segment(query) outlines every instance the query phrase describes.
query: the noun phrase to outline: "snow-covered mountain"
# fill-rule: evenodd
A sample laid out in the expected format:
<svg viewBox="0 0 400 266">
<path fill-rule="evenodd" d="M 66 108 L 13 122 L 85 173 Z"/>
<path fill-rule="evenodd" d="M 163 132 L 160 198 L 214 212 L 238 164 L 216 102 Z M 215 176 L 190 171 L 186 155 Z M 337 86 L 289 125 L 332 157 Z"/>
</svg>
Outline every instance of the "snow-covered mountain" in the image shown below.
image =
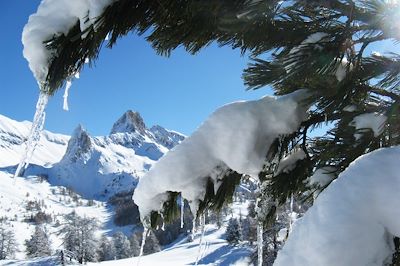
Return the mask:
<svg viewBox="0 0 400 266">
<path fill-rule="evenodd" d="M 182 134 L 168 130 L 158 125 L 147 128 L 140 114 L 129 110 L 118 119 L 112 127 L 110 135 L 106 136 L 91 136 L 80 124 L 74 131 L 71 137 L 44 131 L 31 161 L 31 165 L 27 170 L 26 175 L 47 175 L 51 184 L 65 186 L 70 188 L 87 198 L 108 198 L 118 192 L 131 189 L 136 185 L 138 179 L 165 153 L 186 138 Z M 31 122 L 18 122 L 0 115 L 0 168 L 12 172 L 18 163 L 25 148 L 25 141 L 29 133 Z"/>
<path fill-rule="evenodd" d="M 63 215 L 75 210 L 78 214 L 96 218 L 101 222 L 101 228 L 111 233 L 117 230 L 124 230 L 115 226 L 113 222 L 114 208 L 106 201 L 117 192 L 132 190 L 140 177 L 165 153 L 185 138 L 182 134 L 157 126 L 147 128 L 139 113 L 128 110 L 112 127 L 110 135 L 97 137 L 91 135 L 80 125 L 76 128 L 71 136 L 56 134 L 48 131 L 44 131 L 31 160 L 31 164 L 25 172 L 24 177 L 12 178 L 14 172 L 25 149 L 25 142 L 30 130 L 31 122 L 18 122 L 4 116 L 0 115 L 0 183 L 0 219 L 8 223 L 10 228 L 14 228 L 17 236 L 18 249 L 17 258 L 24 258 L 24 240 L 29 238 L 34 226 L 30 219 L 39 213 L 44 213 L 50 221 L 46 227 L 51 235 L 55 250 L 61 243 L 59 237 L 52 233 L 60 229 L 55 225 L 61 219 Z"/>
<path fill-rule="evenodd" d="M 0 115 L 0 167 L 6 167 L 18 164 L 25 149 L 25 142 L 31 129 L 31 122 L 26 121 L 18 122 L 2 115 Z M 69 136 L 49 132 L 45 130 L 42 134 L 40 142 L 37 147 L 34 155 L 32 159 L 33 164 L 48 166 L 59 161 L 65 153 L 68 144 Z"/>
<path fill-rule="evenodd" d="M 161 156 L 184 139 L 184 136 L 178 133 L 164 129 L 160 126 L 155 126 L 148 129 L 139 113 L 131 111 L 127 111 L 113 126 L 110 135 L 97 137 L 92 136 L 79 125 L 73 133 L 68 143 L 68 146 L 64 155 L 58 163 L 54 164 L 51 168 L 33 167 L 27 171 L 31 174 L 48 174 L 51 183 L 64 186 L 70 187 L 83 196 L 87 198 L 108 198 L 118 192 L 125 191 L 133 188 L 137 182 Z"/>
</svg>

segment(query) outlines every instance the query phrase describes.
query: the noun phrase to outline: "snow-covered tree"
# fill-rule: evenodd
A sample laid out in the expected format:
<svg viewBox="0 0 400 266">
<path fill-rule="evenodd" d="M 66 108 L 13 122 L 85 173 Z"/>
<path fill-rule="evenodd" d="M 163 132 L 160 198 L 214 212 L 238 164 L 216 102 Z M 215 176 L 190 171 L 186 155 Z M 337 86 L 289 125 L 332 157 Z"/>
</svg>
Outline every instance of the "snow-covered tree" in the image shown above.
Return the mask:
<svg viewBox="0 0 400 266">
<path fill-rule="evenodd" d="M 146 255 L 154 253 L 161 251 L 161 247 L 160 246 L 157 238 L 152 230 L 150 230 L 146 239 L 145 244 L 143 250 L 143 254 Z"/>
<path fill-rule="evenodd" d="M 181 193 L 188 201 L 194 215 L 208 208 L 220 208 L 231 196 L 242 175 L 248 175 L 258 179 L 262 188 L 260 196 L 271 199 L 270 209 L 261 210 L 270 216 L 258 212 L 258 219 L 267 219 L 292 198 L 304 198 L 312 203 L 319 193 L 337 182 L 333 182 L 356 159 L 375 150 L 400 144 L 400 55 L 390 51 L 395 51 L 400 41 L 400 26 L 397 22 L 400 12 L 400 1 L 379 0 L 283 1 L 274 0 L 202 1 L 136 1 L 128 0 L 92 2 L 83 0 L 78 7 L 69 0 L 48 0 L 30 19 L 23 32 L 24 54 L 44 94 L 51 95 L 80 71 L 87 61 L 91 62 L 96 59 L 108 33 L 107 44 L 111 48 L 120 37 L 132 32 L 144 35 L 158 53 L 168 55 L 176 48 L 182 46 L 192 54 L 213 42 L 249 53 L 252 61 L 244 73 L 244 82 L 251 90 L 271 85 L 276 95 L 283 96 L 277 99 L 266 97 L 257 101 L 237 103 L 225 106 L 214 113 L 196 132 L 156 165 L 139 182 L 134 198 L 146 226 L 155 225 L 161 211 L 169 215 L 174 207 L 174 193 Z M 390 243 L 400 233 L 395 230 L 389 232 Z M 349 190 L 353 182 L 349 181 L 344 184 L 342 194 Z M 61 20 L 57 12 L 48 11 L 68 9 Z M 317 210 L 313 219 L 329 224 L 329 220 L 319 219 Z M 315 243 L 325 246 L 324 239 L 320 237 Z M 327 125 L 324 131 L 314 131 L 322 125 Z M 180 171 L 167 169 L 179 164 Z M 344 207 L 342 212 L 351 216 L 350 210 Z M 46 103 L 48 98 L 42 97 L 39 103 Z M 305 238 L 310 239 L 311 234 L 301 234 Z M 376 173 L 377 178 L 385 178 L 382 174 Z M 383 52 L 381 44 L 390 50 Z M 335 202 L 334 196 L 325 197 Z M 372 215 L 364 220 L 373 221 Z M 326 265 L 313 261 L 317 265 Z"/>
<path fill-rule="evenodd" d="M 71 213 L 64 216 L 64 222 L 60 231 L 63 235 L 63 240 L 64 248 L 74 254 L 79 263 L 96 260 L 96 253 L 98 242 L 95 233 L 98 228 L 98 223 L 95 219 L 91 218 L 83 217 L 78 216 L 75 212 L 71 212 Z"/>
<path fill-rule="evenodd" d="M 116 258 L 116 252 L 113 241 L 110 240 L 107 236 L 103 235 L 102 236 L 100 240 L 97 252 L 98 258 L 99 261 L 103 261 L 112 260 Z"/>
<path fill-rule="evenodd" d="M 16 241 L 14 232 L 10 230 L 8 225 L 2 222 L 0 224 L 0 260 L 8 259 L 13 258 L 17 249 Z"/>
<path fill-rule="evenodd" d="M 39 225 L 37 225 L 36 224 L 34 233 L 32 234 L 30 239 L 25 241 L 26 251 L 27 256 L 30 257 L 41 257 L 50 256 L 52 252 L 51 247 L 51 243 L 49 237 L 47 233 L 43 227 Z"/>
<path fill-rule="evenodd" d="M 131 257 L 131 249 L 130 242 L 124 233 L 120 232 L 115 233 L 112 238 L 113 239 L 113 243 L 115 250 L 115 255 L 116 259 L 121 259 Z"/>
<path fill-rule="evenodd" d="M 131 256 L 139 256 L 140 254 L 140 245 L 138 236 L 136 234 L 132 234 L 129 238 L 130 245 L 131 251 Z"/>
<path fill-rule="evenodd" d="M 229 244 L 236 245 L 242 240 L 242 229 L 238 219 L 234 218 L 231 218 L 229 221 L 225 234 L 226 234 L 226 240 L 227 240 Z"/>
</svg>

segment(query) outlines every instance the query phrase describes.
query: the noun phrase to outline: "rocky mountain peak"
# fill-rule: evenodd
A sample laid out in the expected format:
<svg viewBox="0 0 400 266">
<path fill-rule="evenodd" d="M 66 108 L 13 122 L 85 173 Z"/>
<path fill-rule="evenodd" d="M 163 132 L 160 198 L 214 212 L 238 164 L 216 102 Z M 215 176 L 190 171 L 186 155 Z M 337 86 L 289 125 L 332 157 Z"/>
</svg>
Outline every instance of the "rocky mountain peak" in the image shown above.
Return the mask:
<svg viewBox="0 0 400 266">
<path fill-rule="evenodd" d="M 67 150 L 64 156 L 65 158 L 66 156 L 70 158 L 74 161 L 78 159 L 81 155 L 87 153 L 90 149 L 92 145 L 92 141 L 91 138 L 84 128 L 83 128 L 81 124 L 80 123 L 74 131 L 68 143 L 68 145 Z"/>
<path fill-rule="evenodd" d="M 129 110 L 123 114 L 114 124 L 110 133 L 110 134 L 119 133 L 133 133 L 135 132 L 144 135 L 146 130 L 146 126 L 139 112 L 135 112 L 131 110 Z"/>
</svg>

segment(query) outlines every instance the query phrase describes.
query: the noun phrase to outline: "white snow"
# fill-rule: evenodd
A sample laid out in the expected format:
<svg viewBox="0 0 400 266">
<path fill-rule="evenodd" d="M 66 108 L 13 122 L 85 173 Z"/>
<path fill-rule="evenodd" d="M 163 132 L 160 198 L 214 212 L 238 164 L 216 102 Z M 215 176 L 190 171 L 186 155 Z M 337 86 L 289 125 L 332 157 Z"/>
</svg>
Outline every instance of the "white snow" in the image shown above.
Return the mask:
<svg viewBox="0 0 400 266">
<path fill-rule="evenodd" d="M 338 64 L 336 71 L 335 70 L 335 75 L 336 79 L 340 82 L 345 78 L 347 74 L 347 70 L 351 71 L 353 69 L 353 65 L 351 63 L 350 66 L 347 57 L 343 57 L 337 64 Z"/>
<path fill-rule="evenodd" d="M 18 164 L 21 160 L 21 155 L 26 151 L 26 142 L 32 126 L 31 122 L 26 121 L 22 122 L 18 122 L 1 115 L 0 116 L 0 167 L 6 167 Z M 41 137 L 35 152 L 31 158 L 30 162 L 34 164 L 46 166 L 59 162 L 66 150 L 69 136 L 52 133 L 45 130 L 41 132 Z"/>
<path fill-rule="evenodd" d="M 318 32 L 310 35 L 303 41 L 302 40 L 301 44 L 291 49 L 290 54 L 294 54 L 299 52 L 306 47 L 311 44 L 315 44 L 319 42 L 321 42 L 322 39 L 328 36 L 329 36 L 329 34 L 322 32 Z M 321 47 L 317 45 L 314 47 L 321 50 Z"/>
<path fill-rule="evenodd" d="M 215 187 L 218 188 L 220 180 L 228 168 L 240 173 L 255 176 L 260 172 L 265 162 L 265 157 L 272 142 L 280 135 L 291 133 L 297 129 L 299 125 L 307 116 L 306 107 L 298 102 L 305 98 L 307 94 L 304 89 L 290 95 L 276 99 L 272 97 L 264 97 L 259 100 L 237 102 L 223 106 L 212 114 L 192 135 L 172 150 L 165 156 L 140 180 L 133 197 L 134 201 L 139 207 L 142 219 L 148 216 L 152 210 L 160 211 L 164 202 L 167 198 L 167 191 L 181 192 L 183 197 L 189 201 L 192 212 L 196 212 L 199 201 L 204 197 L 206 181 L 208 176 L 212 178 Z"/>
<path fill-rule="evenodd" d="M 362 137 L 362 133 L 366 130 L 372 130 L 374 134 L 375 137 L 379 136 L 383 131 L 384 129 L 384 125 L 387 119 L 387 118 L 384 114 L 376 113 L 365 113 L 355 117 L 349 125 L 353 125 L 356 129 L 355 138 L 358 139 Z"/>
<path fill-rule="evenodd" d="M 36 13 L 31 15 L 28 22 L 23 29 L 22 38 L 22 42 L 24 46 L 23 54 L 29 63 L 30 68 L 39 84 L 42 84 L 46 79 L 48 71 L 48 65 L 55 52 L 47 49 L 44 42 L 48 41 L 55 36 L 64 35 L 79 21 L 81 32 L 93 25 L 99 15 L 101 15 L 104 9 L 117 0 L 42 0 L 38 8 Z"/>
<path fill-rule="evenodd" d="M 10 174 L 0 171 L 0 217 L 9 221 L 12 229 L 15 233 L 18 250 L 15 258 L 20 259 L 25 258 L 25 250 L 24 241 L 30 237 L 34 229 L 34 224 L 23 221 L 32 214 L 36 214 L 34 210 L 28 210 L 26 207 L 29 201 L 40 202 L 42 211 L 50 215 L 61 222 L 63 221 L 62 215 L 75 211 L 78 215 L 100 219 L 101 225 L 105 225 L 109 221 L 111 214 L 105 206 L 96 201 L 93 206 L 87 206 L 87 200 L 77 197 L 81 204 L 73 201 L 71 196 L 62 192 L 63 188 L 51 185 L 46 181 L 40 181 L 40 178 L 34 176 L 22 177 L 14 177 Z M 55 221 L 45 225 L 51 237 L 52 245 L 53 249 L 58 249 L 62 243 L 60 237 L 56 234 L 60 228 L 55 225 Z"/>
<path fill-rule="evenodd" d="M 353 162 L 328 188 L 323 191 L 303 218 L 297 221 L 285 245 L 278 255 L 275 266 L 350 266 L 357 265 L 382 266 L 384 261 L 391 256 L 393 249 L 393 236 L 400 236 L 400 226 L 399 219 L 400 215 L 398 191 L 400 191 L 399 159 L 400 155 L 400 147 L 392 147 L 378 150 L 362 156 Z"/>
<path fill-rule="evenodd" d="M 204 242 L 202 252 L 202 256 L 199 260 L 197 265 L 205 266 L 224 265 L 229 266 L 252 265 L 248 263 L 251 252 L 252 252 L 250 248 L 243 246 L 233 247 L 228 245 L 224 237 L 225 228 L 218 229 L 213 225 L 206 225 L 206 231 L 203 240 Z M 178 241 L 160 252 L 148 255 L 145 255 L 140 258 L 139 266 L 153 266 L 157 265 L 170 266 L 176 266 L 193 265 L 195 264 L 201 239 L 198 237 L 192 242 L 188 242 L 185 238 Z M 107 261 L 99 263 L 88 263 L 89 266 L 112 266 L 116 265 L 121 266 L 134 266 L 138 265 L 139 258 L 137 257 L 115 261 Z"/>
<path fill-rule="evenodd" d="M 298 148 L 283 158 L 279 163 L 279 165 L 276 171 L 275 170 L 275 175 L 278 175 L 283 172 L 284 173 L 288 173 L 294 169 L 296 165 L 297 162 L 306 158 L 306 155 L 302 148 Z"/>
<path fill-rule="evenodd" d="M 298 61 L 298 57 L 302 54 L 304 49 L 306 49 L 312 45 L 314 50 L 315 49 L 320 50 L 323 48 L 317 43 L 323 42 L 323 39 L 330 35 L 329 34 L 322 32 L 318 32 L 310 35 L 303 41 L 302 41 L 300 45 L 296 46 L 290 50 L 288 58 L 284 61 L 287 73 L 290 73 L 292 69 L 296 65 Z"/>
<path fill-rule="evenodd" d="M 333 167 L 326 166 L 328 167 L 323 167 L 316 170 L 312 176 L 307 179 L 308 186 L 312 187 L 323 188 L 331 182 L 335 177 L 334 173 L 336 169 Z"/>
</svg>

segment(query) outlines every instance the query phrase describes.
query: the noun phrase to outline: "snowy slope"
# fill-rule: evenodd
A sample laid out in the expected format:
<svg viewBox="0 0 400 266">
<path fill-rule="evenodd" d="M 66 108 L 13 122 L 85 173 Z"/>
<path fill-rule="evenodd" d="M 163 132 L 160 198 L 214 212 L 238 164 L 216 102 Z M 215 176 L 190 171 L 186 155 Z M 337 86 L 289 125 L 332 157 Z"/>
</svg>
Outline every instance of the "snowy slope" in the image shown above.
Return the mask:
<svg viewBox="0 0 400 266">
<path fill-rule="evenodd" d="M 160 252 L 144 256 L 118 260 L 106 261 L 98 263 L 88 263 L 88 265 L 95 266 L 130 266 L 134 265 L 147 266 L 155 266 L 159 265 L 168 266 L 174 266 L 195 265 L 197 260 L 199 265 L 218 265 L 223 266 L 234 265 L 239 266 L 250 265 L 250 257 L 253 251 L 251 248 L 245 245 L 239 245 L 235 247 L 228 244 L 224 238 L 225 226 L 218 229 L 214 224 L 209 224 L 205 226 L 204 238 L 201 237 L 201 230 L 197 230 L 194 241 L 190 242 L 184 237 L 166 247 Z M 27 260 L 10 260 L 0 261 L 0 265 L 26 266 L 47 265 L 57 266 L 61 264 L 53 257 Z M 248 201 L 243 203 L 235 203 L 232 207 L 232 217 L 239 217 L 240 214 L 246 216 Z M 225 221 L 225 225 L 228 220 L 231 216 L 228 216 Z"/>
<path fill-rule="evenodd" d="M 0 114 L 0 167 L 5 167 L 15 165 L 19 163 L 22 157 L 22 155 L 25 149 L 25 142 L 28 136 L 31 126 L 31 122 L 26 121 L 20 122 L 15 121 Z M 65 135 L 57 134 L 47 131 L 43 131 L 42 136 L 31 162 L 40 165 L 47 166 L 59 161 L 65 153 L 69 137 Z"/>
<path fill-rule="evenodd" d="M 159 252 L 144 256 L 114 261 L 107 261 L 99 263 L 88 263 L 88 265 L 97 266 L 114 266 L 112 265 L 125 266 L 138 265 L 138 261 L 140 266 L 153 266 L 157 265 L 170 266 L 175 266 L 194 265 L 198 259 L 198 265 L 218 265 L 222 266 L 235 265 L 249 265 L 249 257 L 252 251 L 248 246 L 239 246 L 235 247 L 228 245 L 223 236 L 225 228 L 218 229 L 213 225 L 206 225 L 205 232 L 202 245 L 200 245 L 201 239 L 200 235 L 197 236 L 193 242 L 188 242 L 184 239 Z"/>
<path fill-rule="evenodd" d="M 46 224 L 46 228 L 51 236 L 54 250 L 60 248 L 61 240 L 56 236 L 56 232 L 60 229 L 56 226 L 57 221 L 62 221 L 62 215 L 69 213 L 75 210 L 79 215 L 96 218 L 100 221 L 103 227 L 112 219 L 111 214 L 104 203 L 94 201 L 93 206 L 88 206 L 88 201 L 77 196 L 75 201 L 69 193 L 64 193 L 65 189 L 58 186 L 52 186 L 47 182 L 33 176 L 13 178 L 13 174 L 9 174 L 0 171 L 0 217 L 8 223 L 10 228 L 14 231 L 18 246 L 18 251 L 15 257 L 21 259 L 25 257 L 25 248 L 23 244 L 26 238 L 27 240 L 34 230 L 34 224 L 26 221 L 39 210 L 35 207 L 31 207 L 38 202 L 41 211 L 51 216 L 52 222 Z"/>
</svg>

